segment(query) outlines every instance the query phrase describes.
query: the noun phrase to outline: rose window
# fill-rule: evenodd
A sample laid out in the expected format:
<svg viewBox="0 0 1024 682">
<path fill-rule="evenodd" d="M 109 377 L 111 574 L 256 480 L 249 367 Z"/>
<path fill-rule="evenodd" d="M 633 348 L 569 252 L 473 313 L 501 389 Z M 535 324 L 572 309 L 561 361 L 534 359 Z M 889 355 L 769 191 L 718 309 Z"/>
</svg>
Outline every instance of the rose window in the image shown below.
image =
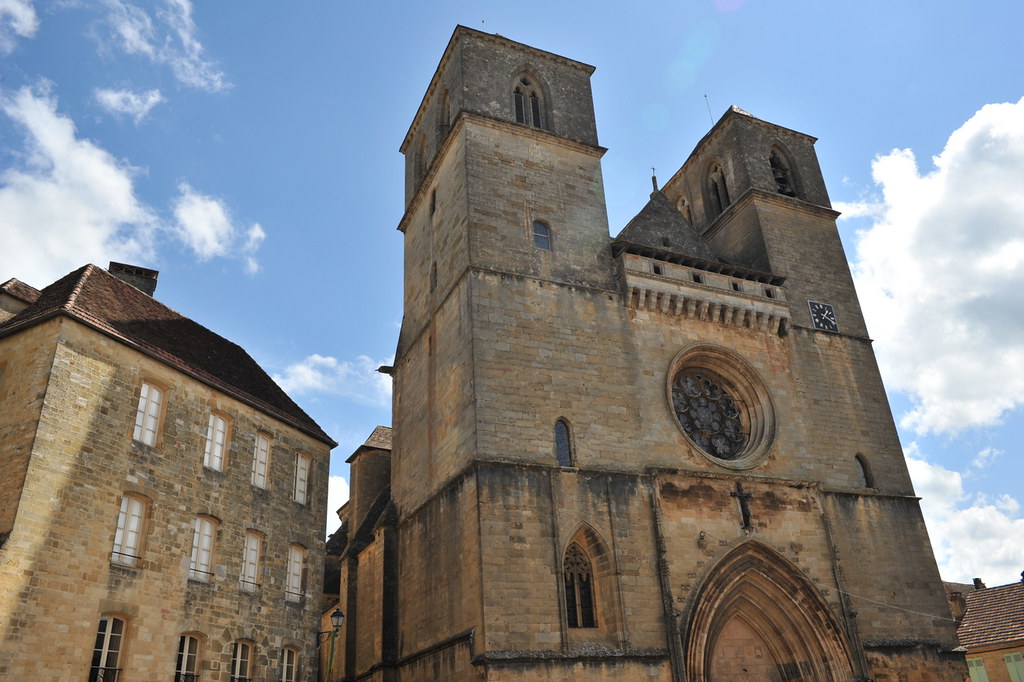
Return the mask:
<svg viewBox="0 0 1024 682">
<path fill-rule="evenodd" d="M 733 396 L 721 380 L 704 371 L 683 370 L 677 374 L 672 385 L 672 403 L 679 422 L 684 432 L 700 449 L 718 459 L 733 460 L 741 456 L 748 442 L 748 430 L 743 422 L 741 410 Z"/>
</svg>

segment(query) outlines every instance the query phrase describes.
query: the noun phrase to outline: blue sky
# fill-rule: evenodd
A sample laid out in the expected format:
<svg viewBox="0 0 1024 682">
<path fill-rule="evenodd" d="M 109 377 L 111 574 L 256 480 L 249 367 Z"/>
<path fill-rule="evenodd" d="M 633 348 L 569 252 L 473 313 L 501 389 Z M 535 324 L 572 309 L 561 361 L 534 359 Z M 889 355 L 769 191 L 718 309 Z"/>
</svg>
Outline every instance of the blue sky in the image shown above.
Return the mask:
<svg viewBox="0 0 1024 682">
<path fill-rule="evenodd" d="M 1016 1 L 910 3 L 731 0 L 645 3 L 563 2 L 541 6 L 480 2 L 399 3 L 82 0 L 0 0 L 0 281 L 13 276 L 40 287 L 86 262 L 128 261 L 161 270 L 158 299 L 245 347 L 340 442 L 332 461 L 335 504 L 347 494 L 345 459 L 377 424 L 390 424 L 389 385 L 374 369 L 391 360 L 401 317 L 401 235 L 395 230 L 403 208 L 403 160 L 398 147 L 456 23 L 491 32 L 597 66 L 593 83 L 611 230 L 617 232 L 647 202 L 651 166 L 667 180 L 712 123 L 733 103 L 763 119 L 819 137 L 817 150 L 834 206 L 844 212 L 840 227 L 944 578 L 1001 584 L 1016 581 L 1024 565 L 1020 448 L 1024 383 L 1024 56 L 1019 34 L 1024 6 Z"/>
</svg>

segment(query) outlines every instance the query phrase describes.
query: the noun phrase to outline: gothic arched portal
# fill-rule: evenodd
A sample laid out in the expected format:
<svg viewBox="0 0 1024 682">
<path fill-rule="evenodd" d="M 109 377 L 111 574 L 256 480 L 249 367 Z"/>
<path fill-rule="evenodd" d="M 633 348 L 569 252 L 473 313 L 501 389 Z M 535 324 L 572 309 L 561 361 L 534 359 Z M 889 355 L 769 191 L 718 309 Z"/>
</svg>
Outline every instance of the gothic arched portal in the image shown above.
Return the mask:
<svg viewBox="0 0 1024 682">
<path fill-rule="evenodd" d="M 850 680 L 853 676 L 849 646 L 828 605 L 814 586 L 784 558 L 759 543 L 748 542 L 727 555 L 713 571 L 699 594 L 690 620 L 686 650 L 687 679 L 696 682 L 720 682 L 739 679 L 755 682 L 834 682 Z"/>
</svg>

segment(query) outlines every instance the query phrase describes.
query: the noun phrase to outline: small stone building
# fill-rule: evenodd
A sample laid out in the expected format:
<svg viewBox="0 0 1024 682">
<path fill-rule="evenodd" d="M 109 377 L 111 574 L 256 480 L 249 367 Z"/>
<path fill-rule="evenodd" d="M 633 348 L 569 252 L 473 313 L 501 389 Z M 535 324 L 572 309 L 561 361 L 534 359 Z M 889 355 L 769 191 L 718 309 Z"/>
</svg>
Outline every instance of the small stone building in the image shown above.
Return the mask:
<svg viewBox="0 0 1024 682">
<path fill-rule="evenodd" d="M 1015 583 L 989 588 L 978 578 L 973 585 L 945 584 L 953 612 L 958 621 L 957 633 L 960 644 L 965 650 L 971 682 L 1024 682 L 1024 572 L 1021 580 Z"/>
<path fill-rule="evenodd" d="M 134 682 L 167 681 L 312 680 L 316 677 L 315 645 L 322 590 L 323 535 L 331 438 L 271 380 L 243 349 L 152 299 L 157 272 L 113 263 L 109 272 L 93 265 L 81 267 L 39 292 L 6 283 L 0 293 L 18 302 L 0 328 L 0 679 L 18 680 Z"/>
<path fill-rule="evenodd" d="M 635 218 L 609 238 L 589 65 L 461 26 L 455 30 L 401 146 L 406 159 L 404 314 L 394 365 L 393 438 L 389 448 L 367 448 L 354 458 L 339 590 L 346 621 L 335 651 L 330 680 L 772 681 L 961 682 L 966 674 L 917 498 L 913 490 L 810 135 L 765 122 L 733 106 L 724 114 Z"/>
</svg>

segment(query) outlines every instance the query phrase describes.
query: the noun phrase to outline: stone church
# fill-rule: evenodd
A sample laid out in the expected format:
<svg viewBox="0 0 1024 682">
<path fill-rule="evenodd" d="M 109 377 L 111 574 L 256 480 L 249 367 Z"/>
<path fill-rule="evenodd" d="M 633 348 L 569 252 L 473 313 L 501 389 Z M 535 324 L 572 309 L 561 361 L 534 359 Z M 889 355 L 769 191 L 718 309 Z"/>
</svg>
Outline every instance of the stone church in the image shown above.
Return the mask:
<svg viewBox="0 0 1024 682">
<path fill-rule="evenodd" d="M 917 499 L 911 483 L 814 149 L 814 138 L 730 108 L 697 144 L 681 167 L 613 239 L 609 235 L 590 79 L 593 66 L 461 26 L 455 30 L 401 146 L 406 162 L 404 315 L 394 368 L 393 433 L 381 428 L 352 457 L 352 498 L 341 513 L 339 606 L 348 615 L 328 665 L 333 680 L 560 680 L 961 682 L 966 672 Z"/>
</svg>

